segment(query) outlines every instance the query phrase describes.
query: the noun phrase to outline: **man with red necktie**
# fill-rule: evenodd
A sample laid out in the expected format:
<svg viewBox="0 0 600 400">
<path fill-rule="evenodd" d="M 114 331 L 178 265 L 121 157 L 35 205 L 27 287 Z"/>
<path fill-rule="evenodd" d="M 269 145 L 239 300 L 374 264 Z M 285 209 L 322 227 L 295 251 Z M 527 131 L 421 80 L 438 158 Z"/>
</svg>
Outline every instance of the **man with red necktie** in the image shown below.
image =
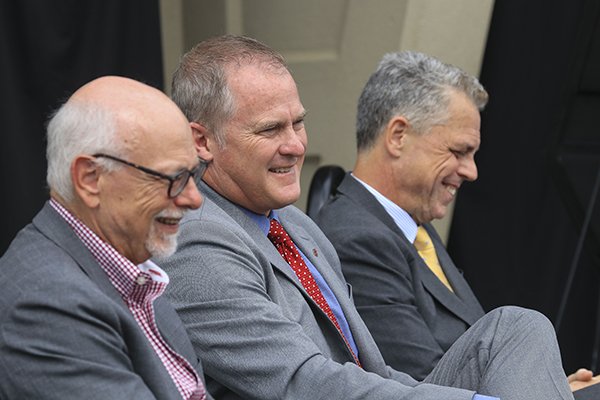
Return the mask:
<svg viewBox="0 0 600 400">
<path fill-rule="evenodd" d="M 353 303 L 351 290 L 344 280 L 336 251 L 317 226 L 303 213 L 291 205 L 300 197 L 300 173 L 306 150 L 305 112 L 293 79 L 281 56 L 264 44 L 246 37 L 224 36 L 202 41 L 184 56 L 173 78 L 173 98 L 190 120 L 198 156 L 211 162 L 199 186 L 205 198 L 202 207 L 183 218 L 178 251 L 161 264 L 173 278 L 167 294 L 184 322 L 197 353 L 203 355 L 208 387 L 215 397 L 227 399 L 344 399 L 467 400 L 497 398 L 526 400 L 572 399 L 551 323 L 539 313 L 518 308 L 503 308 L 484 317 L 446 355 L 429 376 L 420 382 L 387 366 Z"/>
</svg>

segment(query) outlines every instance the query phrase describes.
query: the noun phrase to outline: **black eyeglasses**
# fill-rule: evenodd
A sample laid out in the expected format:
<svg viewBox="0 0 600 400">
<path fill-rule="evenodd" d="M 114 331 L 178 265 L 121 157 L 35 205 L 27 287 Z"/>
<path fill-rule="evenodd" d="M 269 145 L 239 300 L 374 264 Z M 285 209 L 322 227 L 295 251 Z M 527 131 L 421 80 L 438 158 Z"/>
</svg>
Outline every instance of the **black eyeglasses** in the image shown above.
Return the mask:
<svg viewBox="0 0 600 400">
<path fill-rule="evenodd" d="M 97 153 L 92 156 L 96 158 L 107 158 L 111 160 L 116 161 L 139 170 L 150 175 L 169 181 L 168 194 L 168 198 L 174 198 L 182 193 L 191 177 L 196 177 L 201 178 L 206 170 L 209 162 L 199 158 L 199 164 L 191 170 L 186 169 L 173 175 L 167 175 L 140 165 L 121 159 L 117 157 L 101 153 Z"/>
</svg>

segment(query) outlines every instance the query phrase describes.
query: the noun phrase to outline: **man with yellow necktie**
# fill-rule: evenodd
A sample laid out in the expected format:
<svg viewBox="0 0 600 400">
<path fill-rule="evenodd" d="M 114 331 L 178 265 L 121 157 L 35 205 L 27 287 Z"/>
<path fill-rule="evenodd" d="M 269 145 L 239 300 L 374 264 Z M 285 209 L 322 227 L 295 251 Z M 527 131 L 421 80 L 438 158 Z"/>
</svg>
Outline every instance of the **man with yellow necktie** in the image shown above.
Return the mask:
<svg viewBox="0 0 600 400">
<path fill-rule="evenodd" d="M 430 222 L 443 217 L 463 182 L 478 179 L 474 156 L 480 145 L 480 112 L 487 103 L 488 94 L 476 78 L 455 67 L 421 53 L 401 52 L 386 54 L 368 81 L 359 99 L 357 119 L 357 159 L 354 169 L 345 176 L 332 199 L 325 204 L 315 219 L 334 246 L 340 258 L 345 279 L 352 285 L 355 303 L 388 364 L 419 379 L 426 377 L 451 345 L 485 313 L 462 274 L 453 263 Z M 591 371 L 581 370 L 569 377 L 573 388 L 592 377 Z"/>
</svg>

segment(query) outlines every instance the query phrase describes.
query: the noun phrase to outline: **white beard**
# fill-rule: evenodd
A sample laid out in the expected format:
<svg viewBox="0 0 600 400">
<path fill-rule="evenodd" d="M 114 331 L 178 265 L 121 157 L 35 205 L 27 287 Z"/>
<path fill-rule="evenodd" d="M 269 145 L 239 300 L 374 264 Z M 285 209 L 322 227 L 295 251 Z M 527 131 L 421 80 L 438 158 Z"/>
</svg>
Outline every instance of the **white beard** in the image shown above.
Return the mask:
<svg viewBox="0 0 600 400">
<path fill-rule="evenodd" d="M 149 235 L 146 241 L 145 246 L 146 248 L 153 258 L 165 258 L 170 256 L 176 251 L 177 245 L 177 239 L 178 233 L 175 234 L 163 235 L 156 231 L 153 225 L 150 231 Z"/>
<path fill-rule="evenodd" d="M 152 224 L 147 238 L 145 244 L 146 250 L 150 253 L 153 258 L 165 258 L 171 256 L 176 251 L 178 232 L 174 234 L 164 234 L 158 231 L 155 224 Z M 185 212 L 185 209 L 180 209 L 176 212 L 164 210 L 157 215 L 157 217 L 172 218 L 182 218 Z"/>
</svg>

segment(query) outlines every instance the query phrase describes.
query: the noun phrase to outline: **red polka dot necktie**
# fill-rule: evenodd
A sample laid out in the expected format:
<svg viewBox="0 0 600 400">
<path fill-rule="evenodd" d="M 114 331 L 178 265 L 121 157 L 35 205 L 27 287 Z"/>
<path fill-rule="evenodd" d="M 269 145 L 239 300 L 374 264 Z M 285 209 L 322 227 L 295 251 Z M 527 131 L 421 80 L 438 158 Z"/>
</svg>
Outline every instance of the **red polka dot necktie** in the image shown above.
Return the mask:
<svg viewBox="0 0 600 400">
<path fill-rule="evenodd" d="M 316 282 L 313 276 L 295 245 L 288 234 L 279 222 L 275 219 L 271 219 L 268 237 L 275 246 L 284 259 L 291 267 L 299 279 L 302 285 L 306 291 L 333 323 L 342 337 L 347 347 L 351 353 L 357 365 L 361 365 L 348 342 L 334 314 Z"/>
</svg>

